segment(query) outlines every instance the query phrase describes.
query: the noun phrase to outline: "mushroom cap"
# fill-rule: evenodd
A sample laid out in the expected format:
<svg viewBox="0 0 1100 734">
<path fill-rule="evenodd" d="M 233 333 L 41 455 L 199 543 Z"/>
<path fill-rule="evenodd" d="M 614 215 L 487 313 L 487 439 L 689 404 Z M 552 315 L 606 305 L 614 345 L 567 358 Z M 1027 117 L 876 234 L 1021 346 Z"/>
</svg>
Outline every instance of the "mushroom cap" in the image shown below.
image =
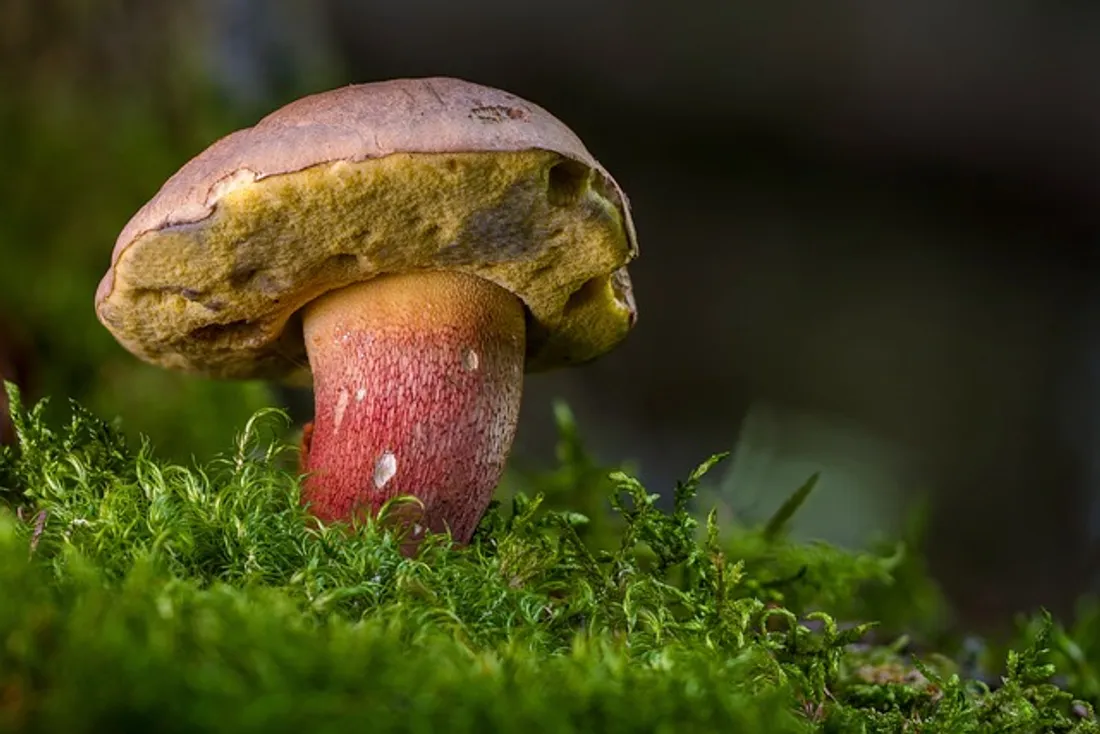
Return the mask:
<svg viewBox="0 0 1100 734">
<path fill-rule="evenodd" d="M 300 383 L 310 376 L 300 326 L 299 309 L 322 293 L 388 273 L 433 270 L 465 271 L 511 290 L 528 310 L 527 370 L 536 370 L 590 360 L 618 344 L 635 322 L 635 309 L 626 265 L 638 252 L 626 196 L 571 130 L 545 110 L 512 94 L 456 79 L 429 78 L 353 85 L 302 98 L 277 110 L 252 127 L 226 135 L 183 166 L 127 224 L 116 241 L 111 264 L 96 293 L 97 316 L 123 346 L 142 359 L 166 367 L 224 377 L 260 377 Z"/>
</svg>

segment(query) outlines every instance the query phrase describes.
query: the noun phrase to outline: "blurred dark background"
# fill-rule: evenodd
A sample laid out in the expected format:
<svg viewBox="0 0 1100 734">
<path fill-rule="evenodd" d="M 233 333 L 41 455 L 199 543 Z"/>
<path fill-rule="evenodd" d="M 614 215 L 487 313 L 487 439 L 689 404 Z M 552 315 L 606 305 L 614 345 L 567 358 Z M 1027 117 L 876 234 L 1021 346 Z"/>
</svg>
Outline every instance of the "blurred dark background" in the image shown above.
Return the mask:
<svg viewBox="0 0 1100 734">
<path fill-rule="evenodd" d="M 633 461 L 652 490 L 664 493 L 709 453 L 733 448 L 734 458 L 708 495 L 738 519 L 763 517 L 812 472 L 822 470 L 822 484 L 799 520 L 798 533 L 855 546 L 903 529 L 905 518 L 925 506 L 924 546 L 933 571 L 967 627 L 994 628 L 1040 603 L 1062 614 L 1095 580 L 1100 478 L 1100 266 L 1096 254 L 1100 176 L 1100 5 L 1081 2 L 841 0 L 758 3 L 561 0 L 557 3 L 315 0 L 0 0 L 0 309 L 33 352 L 36 393 L 75 397 L 181 458 L 220 451 L 254 408 L 281 400 L 308 418 L 308 399 L 255 384 L 216 383 L 145 368 L 115 345 L 93 316 L 92 295 L 118 230 L 170 173 L 213 140 L 300 95 L 355 81 L 426 75 L 456 76 L 507 89 L 546 107 L 573 127 L 631 196 L 643 255 L 632 267 L 640 313 L 637 330 L 619 350 L 591 366 L 529 379 L 517 449 L 518 460 L 549 461 L 554 438 L 550 401 L 566 398 L 596 454 L 610 462 Z"/>
</svg>

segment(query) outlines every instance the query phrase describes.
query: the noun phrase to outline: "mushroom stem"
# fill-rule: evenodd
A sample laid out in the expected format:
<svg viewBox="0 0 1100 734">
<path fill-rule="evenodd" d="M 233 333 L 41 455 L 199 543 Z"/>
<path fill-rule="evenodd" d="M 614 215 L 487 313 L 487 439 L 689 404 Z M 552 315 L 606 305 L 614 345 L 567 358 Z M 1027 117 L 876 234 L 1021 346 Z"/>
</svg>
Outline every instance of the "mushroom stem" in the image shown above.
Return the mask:
<svg viewBox="0 0 1100 734">
<path fill-rule="evenodd" d="M 415 495 L 423 505 L 413 523 L 411 541 L 419 541 L 423 530 L 450 531 L 457 542 L 467 543 L 491 499 L 514 437 L 521 396 L 525 354 L 525 328 L 523 304 L 512 294 L 487 280 L 455 272 L 427 272 L 384 276 L 326 294 L 305 308 L 303 324 L 306 348 L 314 377 L 315 419 L 304 447 L 303 466 L 307 472 L 303 498 L 316 516 L 325 521 L 350 520 L 362 512 L 376 513 L 385 502 L 400 495 Z"/>
</svg>

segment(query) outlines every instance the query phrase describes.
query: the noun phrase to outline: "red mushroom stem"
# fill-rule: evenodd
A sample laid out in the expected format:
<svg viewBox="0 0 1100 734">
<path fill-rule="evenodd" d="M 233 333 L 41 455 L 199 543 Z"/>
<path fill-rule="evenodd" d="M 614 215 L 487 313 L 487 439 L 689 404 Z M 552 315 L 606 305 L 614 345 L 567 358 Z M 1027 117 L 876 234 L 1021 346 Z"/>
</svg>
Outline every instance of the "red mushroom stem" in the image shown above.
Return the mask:
<svg viewBox="0 0 1100 734">
<path fill-rule="evenodd" d="M 303 446 L 303 468 L 308 472 L 303 495 L 313 514 L 325 521 L 351 520 L 361 513 L 376 513 L 385 502 L 400 495 L 416 496 L 423 510 L 410 519 L 414 543 L 426 528 L 435 532 L 450 531 L 457 542 L 467 543 L 491 499 L 514 436 L 521 396 L 525 353 L 525 324 L 522 303 L 512 294 L 495 284 L 473 276 L 448 271 L 384 276 L 327 294 L 310 304 L 304 312 L 305 343 L 314 378 L 315 418 Z"/>
</svg>

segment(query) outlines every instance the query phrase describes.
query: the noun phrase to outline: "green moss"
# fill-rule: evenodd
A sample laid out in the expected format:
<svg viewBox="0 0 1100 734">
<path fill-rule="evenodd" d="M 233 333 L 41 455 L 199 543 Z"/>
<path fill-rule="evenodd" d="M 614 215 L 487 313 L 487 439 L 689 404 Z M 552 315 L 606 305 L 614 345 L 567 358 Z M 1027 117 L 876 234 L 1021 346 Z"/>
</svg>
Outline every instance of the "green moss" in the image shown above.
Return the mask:
<svg viewBox="0 0 1100 734">
<path fill-rule="evenodd" d="M 950 660 L 930 654 L 914 660 L 901 645 L 868 645 L 870 625 L 843 623 L 828 608 L 854 589 L 888 586 L 897 559 L 787 543 L 777 522 L 723 536 L 712 518 L 699 522 L 691 505 L 698 482 L 719 457 L 710 460 L 677 488 L 674 509 L 666 513 L 632 476 L 618 471 L 609 479 L 616 533 L 590 545 L 578 536 L 586 518 L 565 510 L 545 510 L 542 496 L 516 493 L 509 508 L 494 507 L 467 549 L 450 548 L 445 538 L 432 538 L 414 559 L 401 556 L 398 539 L 377 524 L 323 527 L 309 520 L 299 504 L 297 479 L 283 467 L 278 414 L 260 414 L 246 425 L 234 449 L 208 464 L 185 466 L 158 459 L 146 443 L 132 451 L 116 429 L 77 407 L 63 430 L 47 425 L 41 405 L 25 412 L 12 392 L 20 443 L 0 456 L 0 727 L 17 731 L 163 730 L 168 731 L 635 731 L 1100 732 L 1088 705 L 1049 681 L 1057 672 L 1047 652 L 1057 629 L 1040 617 L 1027 644 L 1007 657 L 1007 676 L 995 691 L 965 677 Z"/>
</svg>

